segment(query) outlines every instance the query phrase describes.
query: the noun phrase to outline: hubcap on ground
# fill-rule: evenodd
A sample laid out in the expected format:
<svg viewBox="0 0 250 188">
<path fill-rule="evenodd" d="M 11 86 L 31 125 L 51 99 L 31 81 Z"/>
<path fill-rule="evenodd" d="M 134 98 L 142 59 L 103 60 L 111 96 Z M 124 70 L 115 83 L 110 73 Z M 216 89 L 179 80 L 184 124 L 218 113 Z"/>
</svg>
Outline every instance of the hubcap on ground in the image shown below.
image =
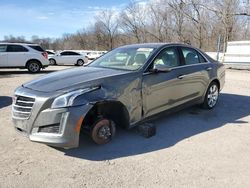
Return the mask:
<svg viewBox="0 0 250 188">
<path fill-rule="evenodd" d="M 212 107 L 216 105 L 218 97 L 218 93 L 219 94 L 217 85 L 213 84 L 215 85 L 212 85 L 209 89 L 207 97 L 208 102 L 208 106 L 212 108 Z"/>
</svg>

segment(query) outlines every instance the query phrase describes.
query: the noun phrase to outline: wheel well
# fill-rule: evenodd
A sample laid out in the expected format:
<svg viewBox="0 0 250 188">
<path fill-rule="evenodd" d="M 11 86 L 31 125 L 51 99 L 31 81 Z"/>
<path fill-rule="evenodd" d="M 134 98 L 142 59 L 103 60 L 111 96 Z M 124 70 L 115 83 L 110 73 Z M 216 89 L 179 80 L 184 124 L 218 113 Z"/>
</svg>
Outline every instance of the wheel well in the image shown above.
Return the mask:
<svg viewBox="0 0 250 188">
<path fill-rule="evenodd" d="M 213 82 L 217 83 L 219 91 L 220 89 L 220 83 L 218 79 L 214 79 L 211 83 Z"/>
<path fill-rule="evenodd" d="M 104 101 L 100 102 L 97 102 L 87 114 L 84 119 L 83 126 L 82 124 L 82 128 L 87 128 L 85 127 L 91 128 L 91 127 L 98 117 L 105 117 L 111 119 L 115 122 L 118 127 L 127 128 L 129 127 L 129 114 L 126 108 L 121 102 L 115 101 Z"/>
<path fill-rule="evenodd" d="M 82 58 L 78 59 L 77 58 L 77 62 L 80 60 L 84 62 L 82 63 L 85 63 L 84 59 L 80 59 Z"/>
<path fill-rule="evenodd" d="M 34 62 L 34 61 L 39 63 L 40 67 L 42 67 L 42 65 L 40 61 L 36 59 L 31 59 L 27 61 L 25 66 L 26 66 L 27 69 L 28 64 L 32 62 Z"/>
<path fill-rule="evenodd" d="M 57 65 L 57 63 L 56 59 L 52 58 L 47 59 L 50 60 L 48 61 L 53 60 L 54 61 L 54 65 Z"/>
</svg>

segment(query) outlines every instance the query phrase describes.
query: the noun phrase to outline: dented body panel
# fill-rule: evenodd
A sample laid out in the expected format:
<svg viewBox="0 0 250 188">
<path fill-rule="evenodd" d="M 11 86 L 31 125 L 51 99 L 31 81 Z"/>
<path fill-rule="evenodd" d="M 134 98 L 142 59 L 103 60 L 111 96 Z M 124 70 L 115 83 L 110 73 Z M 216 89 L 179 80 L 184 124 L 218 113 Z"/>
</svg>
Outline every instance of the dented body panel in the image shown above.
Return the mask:
<svg viewBox="0 0 250 188">
<path fill-rule="evenodd" d="M 202 102 L 208 85 L 215 79 L 220 81 L 220 88 L 224 86 L 225 71 L 223 66 L 203 55 L 207 62 L 197 65 L 187 66 L 183 65 L 178 67 L 172 68 L 171 72 L 153 73 L 148 71 L 150 66 L 161 50 L 175 44 L 142 44 L 135 46 L 148 47 L 154 47 L 154 50 L 148 58 L 146 63 L 138 70 L 134 71 L 110 69 L 90 66 L 70 69 L 49 74 L 40 78 L 25 84 L 16 89 L 12 110 L 12 118 L 16 129 L 20 132 L 29 137 L 31 141 L 39 142 L 54 146 L 69 148 L 77 147 L 79 142 L 79 124 L 83 125 L 85 117 L 95 104 L 105 102 L 118 102 L 125 110 L 128 117 L 128 122 L 126 128 L 131 128 L 144 119 L 161 112 L 194 100 L 193 104 Z M 68 93 L 78 89 L 90 88 L 91 87 L 96 88 L 88 92 L 84 93 L 74 99 L 73 103 L 70 107 L 58 108 L 52 108 L 54 102 L 57 97 Z M 26 108 L 24 115 L 15 111 L 19 108 L 24 110 Z M 186 75 L 182 80 L 177 77 L 181 75 Z M 17 107 L 19 104 L 28 106 L 26 107 Z M 211 66 L 211 72 L 205 69 Z M 132 46 L 126 46 L 122 48 L 128 48 Z M 181 46 L 179 43 L 174 46 Z"/>
</svg>

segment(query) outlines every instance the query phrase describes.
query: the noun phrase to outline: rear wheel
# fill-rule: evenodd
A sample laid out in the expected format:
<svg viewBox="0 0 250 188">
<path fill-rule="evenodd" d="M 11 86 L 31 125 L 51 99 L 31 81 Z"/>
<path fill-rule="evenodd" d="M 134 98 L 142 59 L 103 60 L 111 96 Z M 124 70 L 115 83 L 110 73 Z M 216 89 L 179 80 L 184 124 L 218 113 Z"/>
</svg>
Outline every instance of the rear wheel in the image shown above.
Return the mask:
<svg viewBox="0 0 250 188">
<path fill-rule="evenodd" d="M 76 65 L 81 66 L 82 66 L 84 65 L 84 61 L 81 59 L 77 60 L 77 61 Z"/>
<path fill-rule="evenodd" d="M 28 71 L 32 73 L 36 73 L 40 72 L 41 68 L 40 63 L 36 61 L 32 61 L 28 63 L 27 66 Z"/>
<path fill-rule="evenodd" d="M 112 120 L 104 118 L 100 118 L 102 119 L 97 120 L 94 124 L 91 131 L 91 137 L 96 144 L 105 144 L 111 141 L 114 136 L 115 136 L 116 128 L 115 124 Z"/>
<path fill-rule="evenodd" d="M 56 61 L 53 59 L 49 59 L 50 66 L 51 65 L 56 65 Z"/>
<path fill-rule="evenodd" d="M 216 105 L 218 100 L 219 94 L 219 88 L 217 83 L 216 82 L 212 82 L 209 86 L 207 90 L 203 104 L 202 103 L 203 108 L 210 109 L 214 108 Z"/>
</svg>

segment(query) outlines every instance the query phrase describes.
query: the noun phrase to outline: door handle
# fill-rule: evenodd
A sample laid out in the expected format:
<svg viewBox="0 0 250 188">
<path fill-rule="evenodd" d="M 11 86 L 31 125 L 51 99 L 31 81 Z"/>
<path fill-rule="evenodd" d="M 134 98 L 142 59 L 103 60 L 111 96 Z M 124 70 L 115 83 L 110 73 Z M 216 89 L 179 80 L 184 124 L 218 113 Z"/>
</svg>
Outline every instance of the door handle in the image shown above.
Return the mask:
<svg viewBox="0 0 250 188">
<path fill-rule="evenodd" d="M 212 67 L 208 67 L 207 69 L 206 67 L 206 71 L 208 71 L 212 70 Z"/>
<path fill-rule="evenodd" d="M 176 78 L 180 79 L 183 79 L 186 75 L 180 75 Z"/>
</svg>

